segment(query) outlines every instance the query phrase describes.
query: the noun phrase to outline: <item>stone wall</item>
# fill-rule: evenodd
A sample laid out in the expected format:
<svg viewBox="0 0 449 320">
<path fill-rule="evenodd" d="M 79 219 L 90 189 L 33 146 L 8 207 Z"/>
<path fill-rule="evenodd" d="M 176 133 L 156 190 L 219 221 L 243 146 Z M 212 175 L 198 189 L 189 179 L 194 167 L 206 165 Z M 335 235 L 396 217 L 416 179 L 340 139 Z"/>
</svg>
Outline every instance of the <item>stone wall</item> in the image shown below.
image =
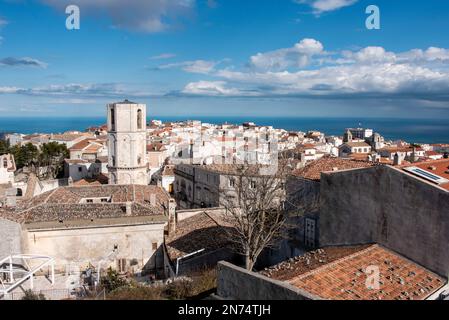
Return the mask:
<svg viewBox="0 0 449 320">
<path fill-rule="evenodd" d="M 372 243 L 378 243 L 402 255 L 443 276 L 447 276 L 449 269 L 449 192 L 398 169 L 387 166 L 379 166 L 365 169 L 322 174 L 321 179 L 320 246 Z"/>
<path fill-rule="evenodd" d="M 101 261 L 101 268 L 111 267 L 116 269 L 118 259 L 126 259 L 127 268 L 138 273 L 142 269 L 151 270 L 163 268 L 163 261 L 164 257 L 162 247 L 163 242 L 164 224 L 147 224 L 145 225 L 130 225 L 52 230 L 29 230 L 25 231 L 26 248 L 24 253 L 36 253 L 48 255 L 55 258 L 57 270 L 64 270 L 69 265 L 75 265 L 84 270 L 90 263 L 96 267 Z M 112 254 L 115 246 L 117 246 L 116 253 Z"/>
<path fill-rule="evenodd" d="M 21 227 L 18 223 L 4 219 L 0 218 L 0 259 L 1 259 L 12 254 L 18 254 L 22 253 L 21 236 Z"/>
<path fill-rule="evenodd" d="M 287 283 L 271 279 L 257 273 L 252 272 L 223 261 L 218 263 L 218 280 L 217 295 L 225 299 L 250 300 L 319 300 L 320 298 Z"/>
</svg>

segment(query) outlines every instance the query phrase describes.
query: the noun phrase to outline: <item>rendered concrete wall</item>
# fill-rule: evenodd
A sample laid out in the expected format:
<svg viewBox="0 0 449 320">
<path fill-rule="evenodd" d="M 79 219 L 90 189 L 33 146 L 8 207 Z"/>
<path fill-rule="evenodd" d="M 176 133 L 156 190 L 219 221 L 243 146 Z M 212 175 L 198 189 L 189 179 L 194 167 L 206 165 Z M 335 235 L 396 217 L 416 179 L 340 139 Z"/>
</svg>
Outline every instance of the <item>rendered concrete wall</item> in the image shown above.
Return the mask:
<svg viewBox="0 0 449 320">
<path fill-rule="evenodd" d="M 30 230 L 25 233 L 26 245 L 26 253 L 36 253 L 48 255 L 55 258 L 57 269 L 64 270 L 67 265 L 75 265 L 83 269 L 90 263 L 97 267 L 99 262 L 102 260 L 101 268 L 106 268 L 110 266 L 116 268 L 118 259 L 126 259 L 128 266 L 136 272 L 144 268 L 152 270 L 156 268 L 163 267 L 163 255 L 161 247 L 163 242 L 164 224 L 146 224 L 148 225 L 112 226 L 108 227 L 86 228 L 62 230 Z M 114 249 L 115 244 L 118 249 L 116 254 L 110 255 Z M 153 243 L 156 243 L 157 249 L 153 251 Z M 138 262 L 133 266 L 134 262 Z"/>
<path fill-rule="evenodd" d="M 182 260 L 179 264 L 178 275 L 188 274 L 192 272 L 199 271 L 204 269 L 216 267 L 219 261 L 224 261 L 238 263 L 243 258 L 228 248 L 221 248 L 214 251 L 199 255 L 189 259 Z"/>
<path fill-rule="evenodd" d="M 18 223 L 4 219 L 0 219 L 0 259 L 13 254 L 17 254 L 22 253 L 21 236 L 21 227 Z"/>
<path fill-rule="evenodd" d="M 449 269 L 449 192 L 441 189 L 432 184 L 417 178 L 397 169 L 386 166 L 380 166 L 364 169 L 322 174 L 321 181 L 320 246 L 351 244 L 371 243 L 376 242 L 401 254 L 442 276 L 447 276 Z"/>
<path fill-rule="evenodd" d="M 223 261 L 218 263 L 218 278 L 217 295 L 226 299 L 249 300 L 319 300 L 320 298 L 287 283 L 271 279 L 254 272 L 250 272 L 244 269 Z"/>
<path fill-rule="evenodd" d="M 207 212 L 219 214 L 224 214 L 226 210 L 222 207 L 218 207 L 216 208 L 192 209 L 178 210 L 176 210 L 177 222 L 181 221 L 202 213 L 206 211 Z"/>
</svg>

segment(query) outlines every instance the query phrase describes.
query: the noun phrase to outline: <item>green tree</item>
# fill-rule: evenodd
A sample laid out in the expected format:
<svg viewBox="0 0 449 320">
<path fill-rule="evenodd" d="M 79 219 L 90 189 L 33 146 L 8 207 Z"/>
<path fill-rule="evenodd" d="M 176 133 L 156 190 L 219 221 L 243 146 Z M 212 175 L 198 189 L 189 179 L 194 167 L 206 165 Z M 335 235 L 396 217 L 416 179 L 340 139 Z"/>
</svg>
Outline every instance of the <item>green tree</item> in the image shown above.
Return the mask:
<svg viewBox="0 0 449 320">
<path fill-rule="evenodd" d="M 0 140 L 0 155 L 1 155 L 9 153 L 9 149 L 10 147 L 9 142 L 4 140 Z"/>
<path fill-rule="evenodd" d="M 101 277 L 100 283 L 104 289 L 108 292 L 110 292 L 122 287 L 126 286 L 129 284 L 125 280 L 118 275 L 117 271 L 116 271 L 109 267 L 105 276 Z"/>
<path fill-rule="evenodd" d="M 21 146 L 16 145 L 10 148 L 9 147 L 9 152 L 14 156 L 17 168 L 19 169 L 34 164 L 37 159 L 39 152 L 38 148 L 29 142 L 28 144 Z"/>
<path fill-rule="evenodd" d="M 43 173 L 44 176 L 47 177 L 55 178 L 61 174 L 63 170 L 64 160 L 69 157 L 69 152 L 66 145 L 55 142 L 51 142 L 42 145 L 38 158 L 38 167 L 44 168 Z"/>
</svg>

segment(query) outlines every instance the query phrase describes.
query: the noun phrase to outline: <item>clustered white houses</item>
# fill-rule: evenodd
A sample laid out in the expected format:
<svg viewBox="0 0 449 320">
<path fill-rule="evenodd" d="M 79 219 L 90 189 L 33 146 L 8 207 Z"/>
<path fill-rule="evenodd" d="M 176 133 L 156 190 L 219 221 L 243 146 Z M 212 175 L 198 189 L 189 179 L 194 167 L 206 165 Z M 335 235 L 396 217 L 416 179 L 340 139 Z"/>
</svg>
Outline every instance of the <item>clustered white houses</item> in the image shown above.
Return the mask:
<svg viewBox="0 0 449 320">
<path fill-rule="evenodd" d="M 178 209 L 216 208 L 220 206 L 220 189 L 233 187 L 235 165 L 284 165 L 284 156 L 290 160 L 290 175 L 286 188 L 293 186 L 295 190 L 286 190 L 291 204 L 297 207 L 306 198 L 310 200 L 322 197 L 320 189 L 327 184 L 321 173 L 361 170 L 372 176 L 385 165 L 404 174 L 416 166 L 430 174 L 444 176 L 447 172 L 448 145 L 419 145 L 398 141 L 387 141 L 374 130 L 362 128 L 348 128 L 342 136 L 328 136 L 319 131 L 294 132 L 249 122 L 241 124 L 214 124 L 197 121 L 165 122 L 154 120 L 147 124 L 146 105 L 127 100 L 107 105 L 107 124 L 80 132 L 71 131 L 60 134 L 11 134 L 5 136 L 10 145 L 23 145 L 30 143 L 40 148 L 44 143 L 55 142 L 67 145 L 69 156 L 65 161 L 65 178 L 41 181 L 31 173 L 23 180 L 24 171 L 18 174 L 13 155 L 0 155 L 0 239 L 9 239 L 0 241 L 0 258 L 13 254 L 27 254 L 38 253 L 53 257 L 56 267 L 62 269 L 73 263 L 80 269 L 113 267 L 121 272 L 142 273 L 149 272 L 164 276 L 173 275 L 173 265 L 166 251 L 165 238 L 171 237 L 173 247 L 182 242 L 191 242 L 184 233 L 175 237 L 178 224 L 189 223 L 200 231 L 202 224 L 198 211 L 206 215 L 210 221 L 206 225 L 216 230 L 216 220 L 202 210 L 182 212 Z M 321 209 L 312 205 L 306 214 L 296 220 L 295 243 L 285 243 L 286 252 L 302 252 L 294 249 L 298 243 L 310 249 L 316 247 L 323 238 L 320 229 Z M 209 246 L 209 252 L 219 249 Z M 190 252 L 181 246 L 185 255 Z M 329 209 L 333 202 L 328 199 Z M 195 216 L 193 223 L 188 219 Z"/>
</svg>

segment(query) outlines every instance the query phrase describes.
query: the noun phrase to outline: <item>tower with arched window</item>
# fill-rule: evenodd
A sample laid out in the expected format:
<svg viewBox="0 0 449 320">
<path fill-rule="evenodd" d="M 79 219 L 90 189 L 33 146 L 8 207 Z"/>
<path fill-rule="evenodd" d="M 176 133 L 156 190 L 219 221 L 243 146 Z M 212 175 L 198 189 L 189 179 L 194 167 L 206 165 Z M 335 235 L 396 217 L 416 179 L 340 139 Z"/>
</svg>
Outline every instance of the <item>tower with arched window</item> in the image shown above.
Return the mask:
<svg viewBox="0 0 449 320">
<path fill-rule="evenodd" d="M 144 185 L 148 184 L 146 148 L 146 105 L 132 102 L 126 100 L 122 102 L 107 105 L 108 122 L 108 139 L 109 157 L 108 161 L 109 179 L 109 184 L 137 184 Z"/>
</svg>

